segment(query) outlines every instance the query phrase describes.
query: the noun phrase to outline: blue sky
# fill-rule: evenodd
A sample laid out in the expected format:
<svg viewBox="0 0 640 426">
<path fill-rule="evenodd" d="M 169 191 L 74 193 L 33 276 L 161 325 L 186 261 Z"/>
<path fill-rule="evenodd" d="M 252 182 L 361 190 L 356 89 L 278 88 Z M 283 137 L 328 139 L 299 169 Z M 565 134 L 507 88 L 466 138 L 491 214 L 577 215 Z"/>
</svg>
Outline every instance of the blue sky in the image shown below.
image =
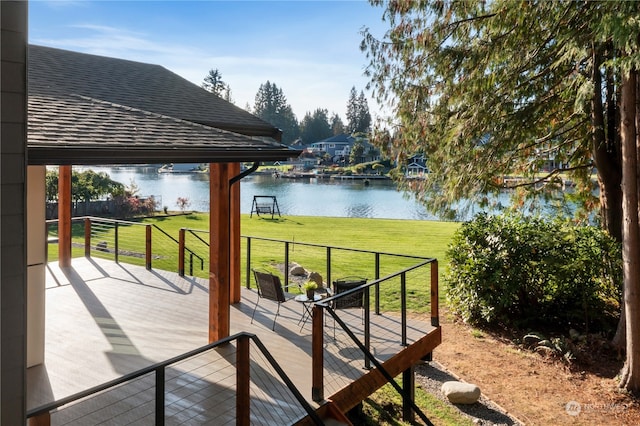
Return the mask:
<svg viewBox="0 0 640 426">
<path fill-rule="evenodd" d="M 299 121 L 306 112 L 321 108 L 337 113 L 345 120 L 347 101 L 351 87 L 365 91 L 371 112 L 375 115 L 379 109 L 365 89 L 368 79 L 362 75 L 366 64 L 365 55 L 359 49 L 361 28 L 368 27 L 380 35 L 387 29 L 382 21 L 383 9 L 362 0 L 338 1 L 45 1 L 31 0 L 29 6 L 29 43 L 162 65 L 199 86 L 210 69 L 218 69 L 226 83 L 231 86 L 233 100 L 239 107 L 252 106 L 259 86 L 269 80 L 282 89 Z"/>
</svg>

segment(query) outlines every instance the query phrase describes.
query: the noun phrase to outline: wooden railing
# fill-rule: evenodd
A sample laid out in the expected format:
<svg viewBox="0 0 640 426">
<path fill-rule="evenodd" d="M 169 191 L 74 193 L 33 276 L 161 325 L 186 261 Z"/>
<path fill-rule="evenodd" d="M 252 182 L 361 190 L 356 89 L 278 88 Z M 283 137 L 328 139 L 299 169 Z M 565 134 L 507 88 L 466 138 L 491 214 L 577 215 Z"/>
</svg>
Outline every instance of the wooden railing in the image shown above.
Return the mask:
<svg viewBox="0 0 640 426">
<path fill-rule="evenodd" d="M 399 338 L 399 348 L 414 343 L 407 340 L 408 282 L 411 281 L 411 293 L 421 292 L 419 299 L 429 300 L 430 310 L 430 327 L 437 330 L 438 339 L 423 344 L 415 357 L 427 357 L 440 337 L 438 303 L 438 262 L 434 258 L 332 246 L 259 237 L 243 236 L 245 240 L 245 271 L 246 287 L 251 288 L 252 268 L 264 267 L 265 251 L 270 263 L 278 263 L 278 252 L 282 265 L 289 265 L 293 258 L 314 262 L 316 267 L 323 272 L 325 281 L 330 285 L 334 275 L 353 275 L 354 262 L 345 267 L 343 260 L 351 256 L 363 256 L 356 264 L 359 268 L 357 275 L 371 277 L 366 283 L 348 292 L 332 296 L 313 305 L 312 336 L 312 394 L 314 400 L 321 401 L 325 396 L 325 372 L 324 353 L 329 342 L 325 342 L 325 317 L 333 317 L 336 325 L 347 334 L 354 337 L 353 346 L 360 348 L 365 371 L 379 364 L 373 357 L 372 338 L 370 326 L 372 312 L 379 316 L 383 310 L 396 312 L 400 318 L 397 330 L 393 331 Z M 91 217 L 74 218 L 74 222 L 83 227 L 84 237 L 84 255 L 113 256 L 116 262 L 127 255 L 131 263 L 139 263 L 143 258 L 145 267 L 151 269 L 154 257 L 164 257 L 177 260 L 177 269 L 181 276 L 185 274 L 185 258 L 189 258 L 189 273 L 193 276 L 193 264 L 199 260 L 202 270 L 208 253 L 202 253 L 208 246 L 207 239 L 199 235 L 209 231 L 199 231 L 185 228 L 180 230 L 178 240 L 171 236 L 155 225 Z M 362 335 L 355 336 L 332 307 L 335 301 L 354 292 L 364 292 L 364 325 Z M 398 306 L 388 307 L 381 306 L 381 290 L 397 295 Z M 284 285 L 288 290 L 292 280 L 288 267 L 283 267 Z M 165 243 L 153 243 L 154 230 L 158 232 L 156 239 L 163 238 Z M 140 239 L 145 239 L 144 250 L 140 249 Z M 162 247 L 164 254 L 158 254 L 156 247 Z M 425 323 L 424 334 L 430 334 Z M 387 271 L 385 276 L 381 277 L 382 271 Z M 398 267 L 403 263 L 411 266 Z M 170 267 L 160 269 L 176 270 Z"/>
<path fill-rule="evenodd" d="M 339 256 L 346 253 L 355 254 L 361 254 L 371 258 L 371 267 L 366 271 L 358 271 L 359 275 L 371 277 L 375 280 L 380 279 L 383 264 L 382 258 L 391 259 L 387 262 L 393 270 L 399 269 L 396 265 L 399 259 L 419 262 L 425 260 L 429 263 L 437 262 L 435 259 L 421 256 L 399 254 L 370 250 L 349 248 L 269 238 L 248 236 L 242 236 L 246 241 L 246 261 L 245 280 L 246 288 L 251 288 L 251 268 L 263 266 L 255 264 L 253 252 L 254 242 L 264 242 L 271 243 L 276 247 L 268 251 L 275 257 L 280 253 L 283 265 L 289 265 L 293 257 L 294 250 L 302 248 L 317 249 L 316 259 L 324 257 L 323 265 L 324 269 L 324 281 L 329 284 L 333 281 L 334 272 L 338 269 L 341 275 L 354 275 L 353 271 L 349 271 L 339 266 L 340 260 Z M 380 314 L 380 285 L 374 285 L 375 314 Z M 291 278 L 288 267 L 285 267 L 283 272 L 285 289 L 289 289 Z"/>
<path fill-rule="evenodd" d="M 312 394 L 314 400 L 319 401 L 325 399 L 324 390 L 325 367 L 324 360 L 326 327 L 325 312 L 330 315 L 339 326 L 362 351 L 365 370 L 371 369 L 372 361 L 378 368 L 379 366 L 372 354 L 371 339 L 371 302 L 370 291 L 400 276 L 400 322 L 397 333 L 400 337 L 398 345 L 405 347 L 409 345 L 407 333 L 408 324 L 407 311 L 407 274 L 427 266 L 430 268 L 430 304 L 431 326 L 435 328 L 439 327 L 438 280 L 438 262 L 434 259 L 427 259 L 413 266 L 379 279 L 371 281 L 314 303 L 313 312 L 312 357 L 313 371 L 319 373 L 312 376 Z M 346 323 L 342 321 L 334 307 L 341 298 L 347 298 L 356 293 L 363 293 L 363 331 L 359 337 L 355 335 Z M 386 330 L 392 334 L 394 330 Z"/>
<path fill-rule="evenodd" d="M 88 257 L 94 256 L 106 258 L 113 258 L 115 262 L 120 262 L 122 258 L 127 258 L 127 263 L 142 264 L 148 269 L 152 269 L 154 261 L 159 263 L 160 269 L 171 270 L 178 270 L 183 276 L 185 271 L 185 258 L 188 259 L 189 273 L 193 276 L 194 266 L 199 266 L 201 270 L 205 269 L 206 262 L 205 257 L 209 254 L 199 253 L 174 237 L 155 224 L 147 224 L 139 222 L 87 216 L 73 217 L 72 222 L 73 237 L 72 245 L 78 249 L 83 248 L 83 256 Z M 47 239 L 52 242 L 58 241 L 50 236 L 50 228 L 57 224 L 57 220 L 47 220 Z M 144 240 L 144 244 L 139 243 Z"/>
<path fill-rule="evenodd" d="M 430 359 L 432 350 L 440 343 L 438 261 L 434 258 L 398 254 L 256 237 L 244 237 L 246 241 L 246 287 L 251 288 L 251 268 L 273 267 L 274 263 L 289 265 L 294 257 L 298 260 L 305 255 L 303 248 L 315 251 L 306 255 L 305 261 L 313 261 L 317 266 L 322 263 L 327 285 L 331 285 L 336 270 L 342 275 L 353 275 L 353 261 L 344 266 L 344 256 L 357 255 L 363 257 L 359 264 L 361 268 L 355 275 L 376 277 L 359 286 L 314 303 L 312 310 L 312 397 L 316 402 L 326 399 L 325 379 L 332 371 L 349 368 L 348 364 L 336 365 L 340 357 L 330 356 L 332 364 L 326 362 L 325 355 L 334 348 L 340 347 L 337 351 L 349 348 L 358 348 L 364 369 L 356 374 L 363 378 L 374 366 L 377 373 L 374 378 L 367 378 L 366 389 L 360 389 L 352 383 L 344 383 L 342 394 L 349 400 L 343 408 L 352 408 L 350 404 L 359 402 L 385 383 L 392 383 L 401 394 L 407 406 L 407 412 L 417 413 L 426 424 L 431 424 L 417 408 L 412 398 L 396 385 L 392 374 L 403 373 L 403 383 L 408 387 L 413 381 L 412 369 L 414 364 L 424 359 Z M 392 373 L 387 372 L 373 354 L 379 352 L 372 344 L 379 337 L 371 331 L 372 315 L 383 315 L 382 311 L 400 318 L 395 329 L 386 329 L 385 334 L 397 336 L 397 354 L 404 353 L 392 361 Z M 340 299 L 349 297 L 355 293 L 363 293 L 363 328 L 357 334 L 340 318 L 340 314 L 333 307 Z M 430 322 L 423 323 L 423 337 L 413 341 L 408 340 L 408 301 L 410 292 L 414 298 L 429 303 Z M 349 338 L 349 342 L 337 341 L 325 337 L 333 334 L 327 329 L 327 318 L 332 318 L 337 327 Z M 397 306 L 382 306 L 382 292 L 397 295 Z M 285 266 L 283 283 L 286 290 L 292 286 L 289 268 Z M 270 265 L 259 264 L 255 257 L 264 258 L 262 252 L 267 252 Z M 396 267 L 401 261 L 414 263 L 404 268 Z M 269 246 L 262 246 L 254 255 L 256 241 Z M 380 277 L 384 269 L 396 271 Z"/>
</svg>

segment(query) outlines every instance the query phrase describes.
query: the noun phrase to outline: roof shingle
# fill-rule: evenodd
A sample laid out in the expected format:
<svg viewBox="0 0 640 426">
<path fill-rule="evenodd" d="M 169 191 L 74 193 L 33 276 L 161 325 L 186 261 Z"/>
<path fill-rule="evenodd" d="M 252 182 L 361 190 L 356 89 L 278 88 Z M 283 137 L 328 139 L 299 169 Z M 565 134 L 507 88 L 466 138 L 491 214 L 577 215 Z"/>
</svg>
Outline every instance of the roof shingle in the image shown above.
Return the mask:
<svg viewBox="0 0 640 426">
<path fill-rule="evenodd" d="M 218 162 L 282 160 L 299 153 L 274 141 L 272 137 L 280 135 L 278 129 L 160 66 L 30 45 L 29 50 L 28 155 L 30 164 L 85 164 L 171 162 Z"/>
</svg>

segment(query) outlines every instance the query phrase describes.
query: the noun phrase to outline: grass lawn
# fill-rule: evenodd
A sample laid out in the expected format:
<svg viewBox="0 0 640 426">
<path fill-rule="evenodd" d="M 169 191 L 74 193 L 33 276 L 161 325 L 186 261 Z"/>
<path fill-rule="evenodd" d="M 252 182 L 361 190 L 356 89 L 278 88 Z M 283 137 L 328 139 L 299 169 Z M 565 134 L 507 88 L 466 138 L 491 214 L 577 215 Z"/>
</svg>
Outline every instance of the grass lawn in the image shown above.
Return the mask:
<svg viewBox="0 0 640 426">
<path fill-rule="evenodd" d="M 453 222 L 405 220 L 292 216 L 274 219 L 245 215 L 241 215 L 241 235 L 337 247 L 434 258 L 438 259 L 440 278 L 447 268 L 445 253 L 452 236 L 461 224 Z M 355 253 L 332 249 L 332 278 L 355 275 L 373 278 L 372 272 L 374 257 L 367 253 Z M 144 223 L 154 223 L 171 235 L 177 236 L 179 228 L 209 230 L 208 214 L 190 214 L 168 217 L 147 218 Z M 276 271 L 272 265 L 284 263 L 284 244 L 253 239 L 251 265 Z M 290 261 L 297 262 L 309 270 L 319 271 L 323 276 L 326 269 L 326 252 L 324 248 L 304 246 L 296 244 L 290 248 Z M 381 260 L 381 277 L 417 263 L 416 259 L 407 259 L 383 256 Z M 246 260 L 246 240 L 242 238 L 242 265 Z M 441 289 L 440 296 L 444 294 L 442 287 L 444 283 L 440 280 Z M 187 246 L 194 240 L 187 237 Z M 244 268 L 241 272 L 244 283 L 245 275 Z M 393 293 L 387 293 L 389 298 L 393 298 Z M 415 305 L 424 304 L 417 300 Z"/>
<path fill-rule="evenodd" d="M 293 216 L 272 219 L 241 214 L 241 235 L 320 245 L 332 246 L 332 279 L 355 275 L 374 279 L 374 256 L 369 253 L 349 252 L 338 248 L 344 248 L 373 251 L 394 254 L 436 258 L 439 264 L 439 274 L 442 279 L 448 263 L 444 255 L 452 236 L 461 224 L 452 222 L 382 219 Z M 140 220 L 140 223 L 156 225 L 153 231 L 153 253 L 161 255 L 153 259 L 153 267 L 157 269 L 177 270 L 177 244 L 167 234 L 177 240 L 181 228 L 205 231 L 209 230 L 209 214 L 194 213 L 174 216 L 158 216 Z M 135 256 L 120 255 L 120 261 L 144 266 L 144 226 L 119 226 L 119 250 L 139 254 Z M 275 265 L 284 265 L 284 243 L 253 239 L 251 249 L 251 266 L 275 270 Z M 295 244 L 290 247 L 290 262 L 297 262 L 308 270 L 316 271 L 325 277 L 326 265 L 326 248 Z M 195 276 L 206 277 L 208 269 L 208 248 L 192 234 L 187 233 L 187 245 L 203 258 L 205 263 L 196 262 L 193 272 Z M 385 255 L 380 257 L 380 276 L 382 277 L 418 263 L 415 259 L 409 259 Z M 102 228 L 93 224 L 93 230 L 101 234 L 93 237 L 92 246 L 99 240 L 108 242 L 109 247 L 115 247 L 114 229 L 107 227 Z M 389 309 L 394 309 L 398 292 L 390 291 L 385 292 L 383 287 L 381 297 L 382 305 L 387 304 Z M 423 305 L 424 289 L 419 292 L 410 293 L 409 309 Z M 83 243 L 84 229 L 81 223 L 73 225 L 74 242 Z M 242 264 L 246 263 L 246 239 L 242 238 Z M 92 251 L 92 256 L 113 258 L 113 254 Z M 74 247 L 73 256 L 81 256 L 85 253 L 81 247 Z M 49 259 L 54 260 L 58 254 L 52 245 Z M 444 281 L 440 278 L 440 298 L 444 293 Z M 241 269 L 243 283 L 245 279 L 245 268 Z M 198 234 L 207 241 L 209 235 Z M 424 269 L 415 273 L 425 274 Z"/>
<path fill-rule="evenodd" d="M 344 247 L 438 258 L 444 265 L 444 255 L 451 237 L 460 224 L 455 222 L 384 219 L 316 217 L 306 216 L 293 216 L 271 219 L 242 214 L 241 219 L 241 234 L 247 236 L 252 236 Z M 209 229 L 209 214 L 195 213 L 186 215 L 154 217 L 146 219 L 142 222 L 156 224 L 169 233 L 177 236 L 179 229 L 183 227 L 205 230 Z"/>
</svg>

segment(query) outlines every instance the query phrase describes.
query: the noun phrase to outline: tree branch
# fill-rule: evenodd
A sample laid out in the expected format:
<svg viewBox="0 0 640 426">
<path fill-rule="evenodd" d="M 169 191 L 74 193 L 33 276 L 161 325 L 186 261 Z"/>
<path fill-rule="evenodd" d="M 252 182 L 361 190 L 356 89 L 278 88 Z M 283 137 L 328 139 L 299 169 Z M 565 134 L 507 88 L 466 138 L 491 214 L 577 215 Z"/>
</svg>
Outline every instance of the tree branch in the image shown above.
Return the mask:
<svg viewBox="0 0 640 426">
<path fill-rule="evenodd" d="M 584 164 L 586 165 L 576 166 L 572 167 L 563 169 L 555 169 L 546 174 L 546 175 L 534 180 L 528 182 L 520 183 L 512 185 L 502 185 L 502 188 L 507 189 L 514 189 L 522 187 L 534 186 L 538 184 L 543 183 L 550 178 L 564 172 L 584 169 L 593 167 L 593 164 Z"/>
</svg>

